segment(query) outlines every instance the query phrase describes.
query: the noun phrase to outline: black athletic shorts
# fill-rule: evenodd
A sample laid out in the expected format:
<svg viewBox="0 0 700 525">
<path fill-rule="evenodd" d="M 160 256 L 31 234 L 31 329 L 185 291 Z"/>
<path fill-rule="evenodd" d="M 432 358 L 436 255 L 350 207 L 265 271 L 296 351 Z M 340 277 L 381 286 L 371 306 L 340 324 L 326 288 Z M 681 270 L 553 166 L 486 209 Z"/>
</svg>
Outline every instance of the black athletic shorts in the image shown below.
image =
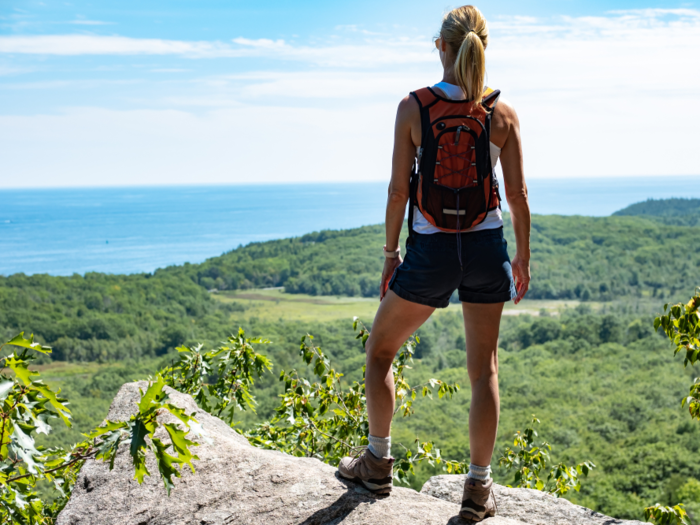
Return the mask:
<svg viewBox="0 0 700 525">
<path fill-rule="evenodd" d="M 404 262 L 396 269 L 388 287 L 400 297 L 409 301 L 438 308 L 446 308 L 454 291 L 458 289 L 459 301 L 471 303 L 494 303 L 505 302 L 513 299 L 516 295 L 510 260 L 507 251 L 507 245 L 502 228 L 459 234 L 461 238 L 458 244 L 457 234 L 444 233 L 424 234 L 414 234 L 414 241 L 408 244 Z M 458 253 L 458 245 L 461 244 L 461 268 Z"/>
</svg>

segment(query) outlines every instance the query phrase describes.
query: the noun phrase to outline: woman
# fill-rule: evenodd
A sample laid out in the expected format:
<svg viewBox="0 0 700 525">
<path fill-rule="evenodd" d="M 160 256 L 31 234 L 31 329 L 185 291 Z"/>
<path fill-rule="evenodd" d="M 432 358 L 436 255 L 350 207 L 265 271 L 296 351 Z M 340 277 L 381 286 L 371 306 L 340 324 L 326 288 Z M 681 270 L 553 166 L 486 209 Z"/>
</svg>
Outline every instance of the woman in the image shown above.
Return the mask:
<svg viewBox="0 0 700 525">
<path fill-rule="evenodd" d="M 358 482 L 379 495 L 391 492 L 393 459 L 390 455 L 390 430 L 395 398 L 391 364 L 402 343 L 428 319 L 435 309 L 446 307 L 454 290 L 458 289 L 465 325 L 468 372 L 473 392 L 469 416 L 470 464 L 460 515 L 474 522 L 495 515 L 495 503 L 491 490 L 490 464 L 498 428 L 499 410 L 497 346 L 500 320 L 505 300 L 519 303 L 527 291 L 530 278 L 530 215 L 523 169 L 519 122 L 513 108 L 484 86 L 485 66 L 484 50 L 488 42 L 488 27 L 478 8 L 465 5 L 445 15 L 436 44 L 444 70 L 442 82 L 411 94 L 400 102 L 396 120 L 392 171 L 386 214 L 386 256 L 380 290 L 381 302 L 368 340 L 365 381 L 369 423 L 369 447 L 359 458 L 344 458 L 339 466 L 339 475 Z M 500 157 L 517 248 L 512 264 L 507 254 L 497 186 L 492 168 Z M 405 261 L 399 256 L 399 237 L 409 199 L 409 236 Z M 478 175 L 478 159 L 488 163 L 488 176 Z"/>
</svg>

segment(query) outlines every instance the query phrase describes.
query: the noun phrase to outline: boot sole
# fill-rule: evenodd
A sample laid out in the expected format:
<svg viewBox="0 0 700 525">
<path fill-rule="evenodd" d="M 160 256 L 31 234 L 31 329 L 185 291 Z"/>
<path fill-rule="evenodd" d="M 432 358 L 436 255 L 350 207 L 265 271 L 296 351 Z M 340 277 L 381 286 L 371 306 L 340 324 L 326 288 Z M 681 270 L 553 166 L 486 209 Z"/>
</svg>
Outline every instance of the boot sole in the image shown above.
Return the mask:
<svg viewBox="0 0 700 525">
<path fill-rule="evenodd" d="M 382 486 L 378 485 L 365 481 L 358 477 L 348 478 L 339 473 L 340 477 L 358 484 L 362 486 L 362 487 L 376 495 L 390 495 L 393 486 Z"/>
<path fill-rule="evenodd" d="M 353 481 L 360 484 L 364 488 L 374 494 L 379 495 L 390 495 L 392 488 L 391 486 L 387 487 L 382 487 L 369 482 L 367 482 L 359 478 L 354 478 Z"/>
<path fill-rule="evenodd" d="M 493 517 L 496 515 L 494 514 L 485 514 L 483 518 L 480 518 L 474 514 L 470 513 L 464 513 L 460 512 L 459 517 L 466 521 L 467 521 L 471 523 L 477 523 L 482 521 L 488 518 Z"/>
</svg>

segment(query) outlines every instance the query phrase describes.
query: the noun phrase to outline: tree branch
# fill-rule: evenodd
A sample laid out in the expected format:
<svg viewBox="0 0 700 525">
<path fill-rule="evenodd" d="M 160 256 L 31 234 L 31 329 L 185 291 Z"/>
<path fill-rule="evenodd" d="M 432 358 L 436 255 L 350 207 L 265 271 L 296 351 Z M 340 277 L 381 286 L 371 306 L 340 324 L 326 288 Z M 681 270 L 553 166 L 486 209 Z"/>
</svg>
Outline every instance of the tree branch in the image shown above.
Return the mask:
<svg viewBox="0 0 700 525">
<path fill-rule="evenodd" d="M 344 441 L 326 433 L 321 430 L 315 425 L 313 421 L 309 419 L 310 425 L 318 432 L 328 438 L 342 444 L 346 447 L 351 450 L 355 450 L 361 448 L 361 446 L 354 446 L 350 445 Z"/>
<path fill-rule="evenodd" d="M 68 467 L 78 462 L 86 459 L 90 459 L 94 457 L 94 450 L 90 450 L 88 454 L 79 456 L 75 458 L 64 464 L 49 470 L 43 471 L 43 474 L 49 474 Z M 33 476 L 34 474 L 29 473 L 26 474 L 7 479 L 5 483 L 10 483 L 22 479 Z"/>
</svg>

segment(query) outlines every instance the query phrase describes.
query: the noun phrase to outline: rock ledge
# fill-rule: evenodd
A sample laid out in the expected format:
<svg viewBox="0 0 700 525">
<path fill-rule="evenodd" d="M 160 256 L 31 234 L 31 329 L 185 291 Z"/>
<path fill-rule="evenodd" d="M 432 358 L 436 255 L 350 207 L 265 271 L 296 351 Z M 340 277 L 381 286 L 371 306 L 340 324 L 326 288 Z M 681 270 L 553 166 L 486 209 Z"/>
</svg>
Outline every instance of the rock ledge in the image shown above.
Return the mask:
<svg viewBox="0 0 700 525">
<path fill-rule="evenodd" d="M 169 499 L 158 476 L 147 477 L 142 486 L 132 479 L 128 450 L 125 444 L 119 452 L 113 472 L 102 462 L 88 461 L 81 470 L 71 499 L 58 518 L 57 525 L 231 525 L 235 524 L 296 525 L 357 525 L 364 524 L 409 525 L 461 525 L 466 523 L 457 516 L 464 476 L 437 476 L 430 479 L 419 493 L 407 488 L 395 488 L 390 498 L 376 498 L 361 488 L 337 478 L 334 468 L 315 459 L 293 457 L 278 452 L 255 448 L 219 419 L 199 409 L 191 397 L 168 389 L 172 402 L 195 416 L 208 433 L 211 443 L 200 442 L 195 452 L 201 460 L 195 462 L 196 475 L 185 469 Z M 612 519 L 536 491 L 497 487 L 499 516 L 484 521 L 484 525 L 557 524 L 613 525 L 642 523 Z M 134 412 L 139 398 L 139 387 L 145 388 L 146 382 L 124 384 L 111 404 L 108 419 L 125 420 Z M 149 472 L 158 473 L 152 458 L 148 462 Z M 169 414 L 163 417 L 165 422 L 175 422 Z"/>
</svg>

